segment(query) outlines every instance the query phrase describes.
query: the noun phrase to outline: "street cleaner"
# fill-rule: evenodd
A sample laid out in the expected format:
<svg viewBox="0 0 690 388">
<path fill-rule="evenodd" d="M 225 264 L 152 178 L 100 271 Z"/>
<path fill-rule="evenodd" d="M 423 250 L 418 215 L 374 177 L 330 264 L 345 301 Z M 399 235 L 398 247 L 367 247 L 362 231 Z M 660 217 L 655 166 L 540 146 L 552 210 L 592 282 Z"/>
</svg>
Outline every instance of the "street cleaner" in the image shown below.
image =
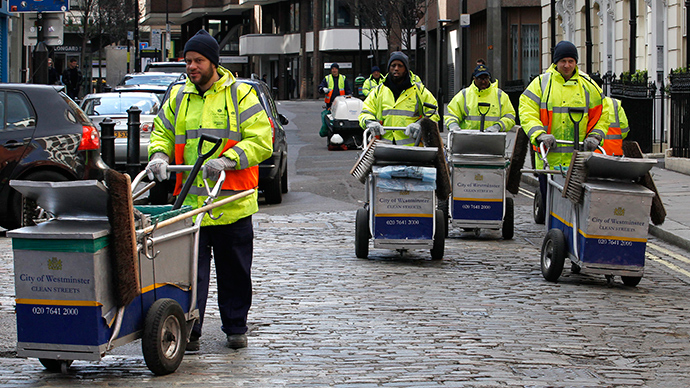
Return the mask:
<svg viewBox="0 0 690 388">
<path fill-rule="evenodd" d="M 571 114 L 580 120 L 578 126 L 579 140 L 583 145 L 585 151 L 594 151 L 601 143 L 606 133 L 608 125 L 603 109 L 602 89 L 585 73 L 580 71 L 577 65 L 578 53 L 574 44 L 568 41 L 561 41 L 556 45 L 553 55 L 553 63 L 544 73 L 533 79 L 519 99 L 519 115 L 522 127 L 536 153 L 541 142 L 549 149 L 547 160 L 550 167 L 556 169 L 569 166 L 574 148 L 572 144 L 560 144 L 556 140 L 574 141 L 575 128 L 571 118 Z M 539 173 L 539 182 L 542 198 L 546 198 L 546 176 Z M 544 169 L 544 162 L 536 157 L 535 168 Z M 579 113 L 571 113 L 572 108 L 581 109 Z"/>
<path fill-rule="evenodd" d="M 445 117 L 445 123 L 450 131 L 457 131 L 463 129 L 484 130 L 488 132 L 507 132 L 515 125 L 515 111 L 508 95 L 498 88 L 498 81 L 491 82 L 491 74 L 485 64 L 479 64 L 475 69 L 472 75 L 473 81 L 470 86 L 463 89 L 452 98 L 447 107 L 448 113 Z"/>
<path fill-rule="evenodd" d="M 330 109 L 334 101 L 337 96 L 351 95 L 352 94 L 350 86 L 346 79 L 346 75 L 339 74 L 339 65 L 335 62 L 330 65 L 330 74 L 327 75 L 318 86 L 318 92 L 324 94 L 325 109 L 321 112 L 322 126 L 319 133 L 322 138 L 328 136 L 328 127 L 326 121 L 326 115 L 330 114 Z"/>
<path fill-rule="evenodd" d="M 420 82 L 413 82 L 409 66 L 409 59 L 404 53 L 398 51 L 391 53 L 388 63 L 388 73 L 384 78 L 382 84 L 373 90 L 365 99 L 363 108 L 359 118 L 360 126 L 369 130 L 373 136 L 380 136 L 384 139 L 399 145 L 413 145 L 422 128 L 419 123 L 425 116 L 425 103 L 437 106 L 437 101 L 430 91 Z M 384 131 L 384 127 L 405 127 L 405 130 Z M 428 118 L 437 123 L 441 117 L 435 112 Z"/>
<path fill-rule="evenodd" d="M 150 179 L 162 181 L 169 177 L 168 164 L 193 165 L 199 156 L 197 148 L 201 134 L 209 134 L 222 138 L 221 148 L 204 163 L 201 176 L 197 176 L 184 204 L 196 209 L 203 205 L 207 193 L 203 179 L 218 180 L 221 171 L 225 171 L 226 177 L 219 200 L 241 191 L 258 187 L 258 164 L 272 154 L 271 126 L 267 116 L 251 86 L 237 82 L 231 72 L 219 65 L 219 43 L 202 29 L 185 44 L 184 55 L 188 77 L 184 85 L 175 86 L 155 119 L 149 147 L 149 162 L 146 168 Z M 195 351 L 199 349 L 210 279 L 210 262 L 213 255 L 217 275 L 218 301 L 223 331 L 226 335 L 227 346 L 234 349 L 247 347 L 247 316 L 252 300 L 251 270 L 253 251 L 253 238 L 252 215 L 258 211 L 257 192 L 220 207 L 213 212 L 220 218 L 212 219 L 207 213 L 202 222 L 199 235 L 198 284 L 198 305 L 200 317 L 193 327 L 187 351 Z M 177 173 L 175 195 L 179 193 L 188 173 Z"/>
</svg>

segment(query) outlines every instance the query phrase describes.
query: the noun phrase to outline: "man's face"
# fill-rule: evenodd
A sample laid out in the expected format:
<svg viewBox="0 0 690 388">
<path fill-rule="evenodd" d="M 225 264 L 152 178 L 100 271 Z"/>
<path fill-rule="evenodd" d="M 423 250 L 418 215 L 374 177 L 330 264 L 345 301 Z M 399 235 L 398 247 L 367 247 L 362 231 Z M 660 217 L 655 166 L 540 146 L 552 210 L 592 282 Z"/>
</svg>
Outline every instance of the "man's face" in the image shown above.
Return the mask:
<svg viewBox="0 0 690 388">
<path fill-rule="evenodd" d="M 77 61 L 75 60 L 71 61 L 69 63 L 70 68 L 75 68 L 77 65 Z"/>
<path fill-rule="evenodd" d="M 372 73 L 374 78 L 376 79 L 380 78 L 381 73 L 379 72 L 381 71 L 375 71 Z"/>
<path fill-rule="evenodd" d="M 337 77 L 339 74 L 339 69 L 335 67 L 332 67 L 331 69 L 331 73 L 333 77 Z"/>
<path fill-rule="evenodd" d="M 406 68 L 402 61 L 398 60 L 393 60 L 390 65 L 389 68 L 389 72 L 393 77 L 394 79 L 398 79 L 402 77 L 406 71 Z"/>
<path fill-rule="evenodd" d="M 49 60 L 47 62 L 49 67 L 52 67 L 53 65 L 53 63 L 51 59 L 47 59 Z"/>
<path fill-rule="evenodd" d="M 216 70 L 215 65 L 207 58 L 197 52 L 189 51 L 185 55 L 186 71 L 191 82 L 196 85 L 201 86 L 208 84 Z"/>
<path fill-rule="evenodd" d="M 574 58 L 567 57 L 558 61 L 556 65 L 558 71 L 564 78 L 566 80 L 570 79 L 573 75 L 577 64 Z"/>
<path fill-rule="evenodd" d="M 482 74 L 474 78 L 474 82 L 475 86 L 480 90 L 483 90 L 489 87 L 491 82 L 490 80 L 490 76 L 487 74 Z"/>
</svg>

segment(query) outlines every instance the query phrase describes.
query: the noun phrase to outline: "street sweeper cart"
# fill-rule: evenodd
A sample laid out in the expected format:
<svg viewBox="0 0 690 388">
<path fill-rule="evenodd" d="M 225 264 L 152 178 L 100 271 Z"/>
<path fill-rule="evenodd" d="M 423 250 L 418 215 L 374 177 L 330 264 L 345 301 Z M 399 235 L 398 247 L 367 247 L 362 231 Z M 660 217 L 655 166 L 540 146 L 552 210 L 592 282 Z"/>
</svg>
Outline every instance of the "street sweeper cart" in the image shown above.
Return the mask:
<svg viewBox="0 0 690 388">
<path fill-rule="evenodd" d="M 325 121 L 328 131 L 327 136 L 327 145 L 329 150 L 337 150 L 360 149 L 363 147 L 363 132 L 358 119 L 363 107 L 363 100 L 349 95 L 337 96 L 334 100 L 329 112 L 325 115 Z"/>
<path fill-rule="evenodd" d="M 97 181 L 50 182 L 12 181 L 11 185 L 54 216 L 52 220 L 36 225 L 7 232 L 12 239 L 14 258 L 17 326 L 17 355 L 21 357 L 35 357 L 50 371 L 66 371 L 74 360 L 100 361 L 110 349 L 141 338 L 143 355 L 147 366 L 156 375 L 173 373 L 181 362 L 193 323 L 199 316 L 196 299 L 198 233 L 202 217 L 216 207 L 250 194 L 252 189 L 215 202 L 224 179 L 224 173 L 212 189 L 207 186 L 208 200 L 204 206 L 196 210 L 180 205 L 204 160 L 215 152 L 221 141 L 205 135 L 199 143 L 199 159 L 194 166 L 170 166 L 171 171 L 192 171 L 175 205 L 133 207 L 133 199 L 152 187 L 152 183 L 132 195 L 131 187 L 137 188 L 147 173 L 141 172 L 131 184 L 128 176 L 107 169 L 105 182 Z M 201 153 L 204 140 L 215 143 L 209 152 Z"/>
</svg>

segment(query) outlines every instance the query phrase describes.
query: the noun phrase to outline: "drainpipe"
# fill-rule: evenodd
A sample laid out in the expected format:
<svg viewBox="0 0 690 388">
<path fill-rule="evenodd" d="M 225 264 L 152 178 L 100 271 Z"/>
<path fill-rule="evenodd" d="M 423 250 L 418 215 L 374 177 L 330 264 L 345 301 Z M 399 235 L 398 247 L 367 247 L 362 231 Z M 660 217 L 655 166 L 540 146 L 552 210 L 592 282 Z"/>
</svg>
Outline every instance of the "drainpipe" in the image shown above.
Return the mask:
<svg viewBox="0 0 690 388">
<path fill-rule="evenodd" d="M 552 55 L 556 44 L 556 0 L 552 0 L 550 9 L 551 11 L 551 22 L 550 26 L 551 30 L 551 53 Z"/>
<path fill-rule="evenodd" d="M 593 43 L 592 42 L 592 26 L 591 17 L 590 0 L 585 0 L 585 23 L 586 39 L 585 43 L 586 49 L 586 70 L 587 74 L 591 74 L 593 61 L 592 54 Z"/>
<path fill-rule="evenodd" d="M 636 58 L 636 32 L 637 22 L 636 24 L 637 13 L 636 0 L 631 0 L 630 3 L 630 70 L 630 74 L 633 75 L 636 70 L 635 66 Z"/>
</svg>

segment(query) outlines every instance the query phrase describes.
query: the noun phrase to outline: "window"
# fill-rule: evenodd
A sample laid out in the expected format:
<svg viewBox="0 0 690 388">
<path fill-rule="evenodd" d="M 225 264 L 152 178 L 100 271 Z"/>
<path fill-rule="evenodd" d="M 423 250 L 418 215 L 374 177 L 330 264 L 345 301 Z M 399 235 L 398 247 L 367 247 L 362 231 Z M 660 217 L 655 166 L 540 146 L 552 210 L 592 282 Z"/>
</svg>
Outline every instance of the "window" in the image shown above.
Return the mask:
<svg viewBox="0 0 690 388">
<path fill-rule="evenodd" d="M 299 0 L 293 0 L 290 4 L 289 9 L 290 7 L 289 18 L 289 32 L 298 32 L 300 28 L 300 13 Z"/>
<path fill-rule="evenodd" d="M 526 81 L 530 80 L 532 76 L 538 75 L 541 72 L 539 62 L 539 25 L 535 24 L 522 24 L 522 79 Z"/>
<path fill-rule="evenodd" d="M 36 117 L 32 108 L 29 102 L 23 94 L 15 92 L 7 92 L 5 101 L 6 107 L 6 113 L 4 122 L 5 126 L 8 130 L 34 127 L 36 122 Z"/>
<path fill-rule="evenodd" d="M 324 5 L 324 28 L 341 27 L 350 27 L 354 26 L 354 23 L 351 10 L 347 0 L 325 0 Z"/>
</svg>

